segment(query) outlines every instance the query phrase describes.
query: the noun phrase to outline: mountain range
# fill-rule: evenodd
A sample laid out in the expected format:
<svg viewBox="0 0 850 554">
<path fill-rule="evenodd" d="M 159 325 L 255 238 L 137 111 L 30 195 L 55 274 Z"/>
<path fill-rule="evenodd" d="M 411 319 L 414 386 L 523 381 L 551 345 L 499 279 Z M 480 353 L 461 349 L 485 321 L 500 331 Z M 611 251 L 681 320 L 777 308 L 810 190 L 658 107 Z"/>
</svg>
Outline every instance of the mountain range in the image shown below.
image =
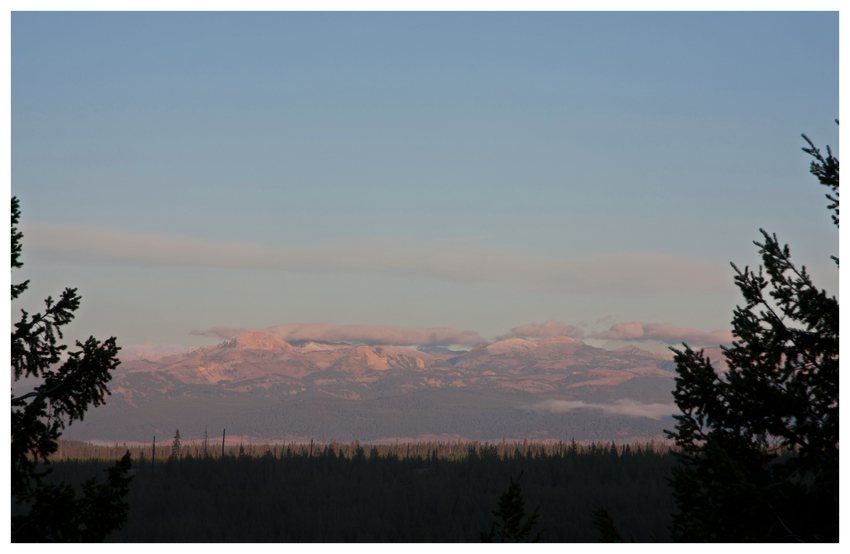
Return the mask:
<svg viewBox="0 0 850 554">
<path fill-rule="evenodd" d="M 326 439 L 345 441 L 411 440 L 438 437 L 486 440 L 533 438 L 537 439 L 638 441 L 663 438 L 662 429 L 672 427 L 675 366 L 671 354 L 656 354 L 629 345 L 616 350 L 599 349 L 567 336 L 530 340 L 513 338 L 475 347 L 469 351 L 453 351 L 446 348 L 415 349 L 410 347 L 300 341 L 286 342 L 267 332 L 245 332 L 219 344 L 180 352 L 179 348 L 144 345 L 122 355 L 122 364 L 115 370 L 107 404 L 87 413 L 85 419 L 65 430 L 68 439 L 139 442 L 172 435 L 179 428 L 184 438 L 201 438 L 205 432 L 217 436 L 225 428 L 228 435 L 271 441 Z M 718 348 L 706 349 L 713 360 L 722 359 Z"/>
</svg>

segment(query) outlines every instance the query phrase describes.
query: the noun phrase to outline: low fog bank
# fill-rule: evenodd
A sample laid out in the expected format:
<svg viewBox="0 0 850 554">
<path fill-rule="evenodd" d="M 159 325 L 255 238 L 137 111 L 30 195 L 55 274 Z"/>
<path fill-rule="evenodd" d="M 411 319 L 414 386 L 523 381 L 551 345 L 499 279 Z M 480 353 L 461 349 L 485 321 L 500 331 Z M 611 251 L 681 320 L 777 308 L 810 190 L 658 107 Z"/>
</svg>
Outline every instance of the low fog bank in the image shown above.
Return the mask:
<svg viewBox="0 0 850 554">
<path fill-rule="evenodd" d="M 605 404 L 587 403 L 583 401 L 549 400 L 523 407 L 523 409 L 530 411 L 560 413 L 578 409 L 597 409 L 613 415 L 623 415 L 635 417 L 646 417 L 658 420 L 680 412 L 675 404 L 663 404 L 659 403 L 645 404 L 629 399 L 621 399 L 612 404 Z"/>
</svg>

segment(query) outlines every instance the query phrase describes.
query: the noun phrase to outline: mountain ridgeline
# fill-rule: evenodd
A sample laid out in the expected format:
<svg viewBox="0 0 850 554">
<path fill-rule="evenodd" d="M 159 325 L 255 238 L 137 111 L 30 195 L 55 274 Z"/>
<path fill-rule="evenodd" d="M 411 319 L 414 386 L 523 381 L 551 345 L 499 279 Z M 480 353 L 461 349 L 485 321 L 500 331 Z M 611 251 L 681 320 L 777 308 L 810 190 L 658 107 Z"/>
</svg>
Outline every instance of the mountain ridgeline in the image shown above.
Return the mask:
<svg viewBox="0 0 850 554">
<path fill-rule="evenodd" d="M 396 346 L 332 344 L 313 342 L 287 343 L 266 332 L 247 332 L 213 346 L 196 348 L 183 353 L 144 347 L 124 357 L 109 387 L 112 393 L 106 404 L 66 431 L 68 439 L 118 441 L 149 441 L 154 435 L 169 436 L 179 427 L 188 439 L 202 437 L 205 428 L 260 440 L 307 440 L 320 437 L 343 441 L 403 438 L 410 440 L 439 436 L 479 440 L 511 438 L 641 441 L 662 438 L 662 428 L 670 428 L 675 369 L 671 356 L 653 353 L 630 346 L 611 351 L 596 348 L 565 335 L 532 341 L 514 338 L 460 352 L 434 348 L 428 351 Z"/>
</svg>

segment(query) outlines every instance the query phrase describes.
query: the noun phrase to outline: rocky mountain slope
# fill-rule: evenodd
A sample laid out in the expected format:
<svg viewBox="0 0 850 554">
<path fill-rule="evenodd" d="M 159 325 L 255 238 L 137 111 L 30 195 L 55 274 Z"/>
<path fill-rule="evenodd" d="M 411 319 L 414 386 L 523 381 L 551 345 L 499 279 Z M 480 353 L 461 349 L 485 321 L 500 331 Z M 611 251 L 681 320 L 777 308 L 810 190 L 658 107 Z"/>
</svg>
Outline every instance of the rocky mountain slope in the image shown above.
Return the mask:
<svg viewBox="0 0 850 554">
<path fill-rule="evenodd" d="M 611 439 L 660 438 L 662 427 L 670 428 L 673 421 L 618 413 L 617 407 L 624 402 L 641 405 L 671 405 L 675 368 L 671 355 L 654 354 L 631 346 L 609 352 L 565 336 L 530 341 L 516 338 L 483 345 L 465 353 L 433 348 L 430 352 L 396 346 L 332 344 L 313 342 L 290 344 L 266 332 L 247 332 L 214 346 L 198 348 L 179 354 L 149 348 L 129 353 L 116 371 L 107 405 L 91 412 L 83 423 L 68 429 L 68 438 L 140 441 L 155 434 L 172 434 L 177 427 L 187 438 L 201 436 L 205 424 L 219 433 L 225 422 L 231 427 L 228 433 L 279 440 L 324 436 L 339 440 L 374 440 L 388 437 L 447 434 L 478 440 L 522 436 Z"/>
</svg>

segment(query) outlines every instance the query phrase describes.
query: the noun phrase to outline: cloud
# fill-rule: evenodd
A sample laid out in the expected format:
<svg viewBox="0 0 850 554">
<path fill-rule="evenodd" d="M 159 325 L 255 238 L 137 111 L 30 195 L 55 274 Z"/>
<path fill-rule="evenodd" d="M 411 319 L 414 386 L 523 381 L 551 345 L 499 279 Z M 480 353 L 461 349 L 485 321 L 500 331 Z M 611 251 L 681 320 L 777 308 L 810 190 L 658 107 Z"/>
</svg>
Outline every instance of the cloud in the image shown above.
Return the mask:
<svg viewBox="0 0 850 554">
<path fill-rule="evenodd" d="M 140 360 L 157 361 L 165 357 L 188 352 L 190 349 L 182 345 L 170 344 L 160 344 L 148 343 L 143 345 L 123 345 L 122 343 L 118 356 L 122 361 Z"/>
<path fill-rule="evenodd" d="M 551 320 L 547 320 L 544 324 L 530 323 L 513 328 L 509 333 L 497 339 L 502 340 L 515 337 L 530 338 L 546 338 L 558 336 L 569 336 L 573 338 L 580 339 L 584 337 L 584 332 L 578 327 Z"/>
<path fill-rule="evenodd" d="M 674 404 L 662 404 L 658 403 L 648 404 L 642 404 L 630 399 L 622 399 L 613 404 L 598 404 L 586 403 L 582 401 L 548 400 L 529 406 L 528 409 L 534 411 L 547 411 L 555 413 L 561 413 L 576 409 L 589 408 L 602 410 L 610 414 L 637 417 L 646 417 L 657 419 L 679 413 L 678 407 Z"/>
<path fill-rule="evenodd" d="M 263 329 L 246 327 L 216 326 L 202 331 L 196 330 L 189 331 L 189 335 L 228 339 L 232 338 L 242 333 L 256 331 L 267 331 Z"/>
<path fill-rule="evenodd" d="M 322 245 L 297 248 L 279 248 L 239 241 L 213 242 L 195 238 L 151 233 L 130 233 L 95 226 L 55 225 L 24 221 L 20 227 L 24 233 L 28 251 L 57 260 L 86 261 L 159 266 L 190 266 L 327 273 L 358 272 L 397 274 L 425 277 L 456 283 L 493 283 L 520 290 L 563 295 L 601 294 L 612 295 L 643 295 L 711 293 L 731 288 L 728 267 L 722 264 L 652 252 L 613 254 L 567 258 L 549 257 L 529 251 L 478 247 L 459 241 L 408 241 L 381 239 L 348 240 Z"/>
<path fill-rule="evenodd" d="M 447 327 L 421 329 L 372 325 L 346 325 L 293 323 L 273 326 L 264 329 L 251 327 L 216 326 L 203 330 L 192 330 L 190 335 L 228 339 L 245 332 L 265 331 L 286 342 L 311 340 L 330 342 L 344 342 L 389 345 L 476 345 L 489 342 L 477 332 L 468 330 L 463 331 Z M 567 336 L 581 340 L 586 339 L 632 341 L 652 340 L 673 344 L 688 343 L 691 347 L 714 346 L 731 343 L 733 337 L 731 331 L 716 331 L 709 333 L 692 329 L 680 328 L 667 324 L 635 322 L 614 324 L 608 331 L 586 334 L 579 327 L 548 319 L 544 324 L 530 323 L 513 328 L 506 334 L 496 337 L 497 341 L 518 337 L 531 339 Z"/>
<path fill-rule="evenodd" d="M 309 340 L 331 342 L 345 342 L 384 345 L 419 345 L 423 346 L 436 345 L 474 345 L 488 342 L 475 331 L 462 331 L 448 327 L 421 329 L 411 329 L 399 327 L 370 325 L 335 325 L 322 323 L 316 324 L 306 324 L 297 323 L 268 327 L 265 331 L 280 339 L 288 342 Z M 259 330 L 254 328 L 238 327 L 213 327 L 204 331 L 193 331 L 189 334 L 223 338 L 231 338 L 243 332 Z"/>
<path fill-rule="evenodd" d="M 617 340 L 630 341 L 653 340 L 664 342 L 668 344 L 679 344 L 684 342 L 693 347 L 712 346 L 731 343 L 733 339 L 731 331 L 718 330 L 709 333 L 693 329 L 676 327 L 669 324 L 636 322 L 618 323 L 611 326 L 608 331 L 591 333 L 587 338 L 602 340 Z"/>
<path fill-rule="evenodd" d="M 731 332 L 719 330 L 709 333 L 692 329 L 676 327 L 670 324 L 637 322 L 613 324 L 608 331 L 586 333 L 579 327 L 548 319 L 544 324 L 531 323 L 512 328 L 510 332 L 495 339 L 502 340 L 518 337 L 532 339 L 559 336 L 568 336 L 581 340 L 586 339 L 632 341 L 658 341 L 670 344 L 680 344 L 684 342 L 693 347 L 712 346 L 731 343 L 733 336 Z M 613 317 L 609 316 L 598 321 L 603 322 L 612 321 Z"/>
</svg>

